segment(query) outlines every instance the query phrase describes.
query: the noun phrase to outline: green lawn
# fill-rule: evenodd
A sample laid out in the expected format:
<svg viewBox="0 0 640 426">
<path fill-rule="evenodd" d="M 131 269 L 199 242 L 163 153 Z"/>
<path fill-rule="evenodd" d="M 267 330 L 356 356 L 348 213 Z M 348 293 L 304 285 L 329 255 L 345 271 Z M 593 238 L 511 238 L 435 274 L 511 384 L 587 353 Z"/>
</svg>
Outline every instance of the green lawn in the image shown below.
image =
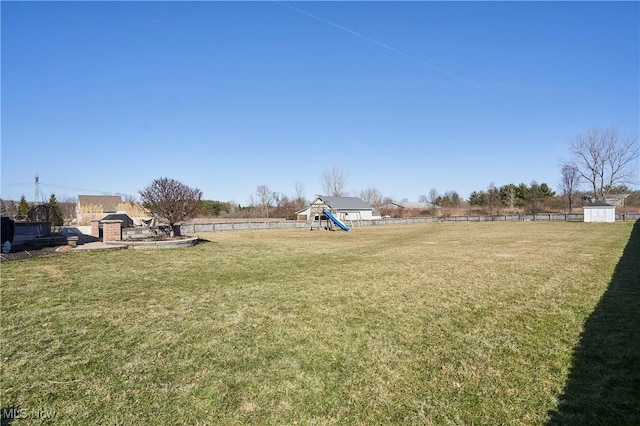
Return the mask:
<svg viewBox="0 0 640 426">
<path fill-rule="evenodd" d="M 259 231 L 200 235 L 208 241 L 188 249 L 75 253 L 2 263 L 2 311 L 1 316 L 2 408 L 21 408 L 25 423 L 47 423 L 37 414 L 55 412 L 55 424 L 460 424 L 640 424 L 640 301 L 640 223 L 611 224 L 503 222 L 499 223 L 453 223 L 357 228 L 351 232 Z"/>
</svg>

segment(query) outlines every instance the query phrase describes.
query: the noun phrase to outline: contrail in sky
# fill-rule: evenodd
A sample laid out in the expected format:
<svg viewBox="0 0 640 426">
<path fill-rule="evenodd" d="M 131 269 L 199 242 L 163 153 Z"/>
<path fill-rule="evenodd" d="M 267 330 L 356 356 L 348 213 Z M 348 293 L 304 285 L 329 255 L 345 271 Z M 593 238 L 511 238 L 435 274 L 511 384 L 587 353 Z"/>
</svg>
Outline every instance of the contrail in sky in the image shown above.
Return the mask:
<svg viewBox="0 0 640 426">
<path fill-rule="evenodd" d="M 487 92 L 487 90 L 471 81 L 465 79 L 453 73 L 429 63 L 412 56 L 393 47 L 362 34 L 308 12 L 286 3 L 276 0 L 272 0 L 276 3 L 282 6 L 286 7 L 317 20 L 321 22 L 339 29 L 397 54 L 415 62 L 430 68 L 434 70 L 482 91 Z"/>
</svg>

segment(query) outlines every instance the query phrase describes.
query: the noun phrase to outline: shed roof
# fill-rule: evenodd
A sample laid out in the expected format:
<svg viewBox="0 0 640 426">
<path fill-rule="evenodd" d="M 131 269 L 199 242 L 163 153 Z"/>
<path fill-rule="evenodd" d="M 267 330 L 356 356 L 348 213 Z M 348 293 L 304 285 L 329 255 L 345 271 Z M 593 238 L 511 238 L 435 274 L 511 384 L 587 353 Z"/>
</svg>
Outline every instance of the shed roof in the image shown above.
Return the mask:
<svg viewBox="0 0 640 426">
<path fill-rule="evenodd" d="M 319 199 L 326 203 L 330 208 L 337 210 L 372 210 L 373 208 L 365 202 L 365 201 L 358 197 L 347 197 L 325 196 L 318 196 L 317 199 Z"/>
<path fill-rule="evenodd" d="M 585 208 L 600 207 L 615 207 L 614 205 L 606 203 L 607 202 L 597 201 L 590 204 L 584 205 Z"/>
<path fill-rule="evenodd" d="M 117 213 L 113 214 L 109 214 L 105 216 L 102 220 L 121 220 L 122 222 L 122 227 L 125 228 L 133 227 L 134 223 L 132 219 L 125 213 Z"/>
</svg>

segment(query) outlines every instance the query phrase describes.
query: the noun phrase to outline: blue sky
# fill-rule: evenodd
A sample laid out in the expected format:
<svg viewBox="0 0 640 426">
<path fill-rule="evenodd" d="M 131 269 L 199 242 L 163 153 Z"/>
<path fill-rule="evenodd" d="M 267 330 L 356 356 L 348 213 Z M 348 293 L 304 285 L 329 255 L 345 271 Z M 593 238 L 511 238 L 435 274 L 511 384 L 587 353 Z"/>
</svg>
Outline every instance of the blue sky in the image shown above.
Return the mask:
<svg viewBox="0 0 640 426">
<path fill-rule="evenodd" d="M 272 190 L 293 196 L 296 183 L 303 184 L 307 198 L 322 192 L 322 172 L 336 166 L 348 175 L 347 189 L 355 193 L 372 186 L 387 196 L 415 201 L 432 188 L 457 191 L 464 197 L 489 185 L 538 181 L 557 187 L 561 159 L 568 156 L 568 141 L 589 128 L 616 126 L 623 135 L 637 136 L 640 128 L 639 95 L 640 10 L 638 2 L 74 2 L 5 2 L 1 2 L 2 36 L 2 199 L 34 198 L 34 175 L 38 173 L 45 197 L 54 192 L 59 199 L 84 194 L 117 193 L 134 195 L 158 177 L 171 177 L 202 190 L 205 198 L 246 204 L 258 185 L 266 184 Z"/>
</svg>

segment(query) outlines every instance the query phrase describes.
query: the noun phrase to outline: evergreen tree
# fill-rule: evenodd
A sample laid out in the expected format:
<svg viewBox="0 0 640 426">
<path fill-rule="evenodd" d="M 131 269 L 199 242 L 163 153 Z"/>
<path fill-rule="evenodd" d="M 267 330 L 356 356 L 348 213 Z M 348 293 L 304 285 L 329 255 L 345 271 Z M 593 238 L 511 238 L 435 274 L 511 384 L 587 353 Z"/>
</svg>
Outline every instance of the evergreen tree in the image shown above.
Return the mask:
<svg viewBox="0 0 640 426">
<path fill-rule="evenodd" d="M 469 199 L 469 204 L 473 206 L 479 206 L 484 205 L 487 197 L 487 195 L 484 191 L 480 190 L 482 191 L 474 191 L 470 194 Z"/>
<path fill-rule="evenodd" d="M 50 222 L 52 226 L 62 226 L 64 223 L 64 221 L 60 208 L 56 199 L 55 194 L 51 194 L 48 205 L 50 210 Z"/>
<path fill-rule="evenodd" d="M 524 183 L 522 183 L 518 186 L 517 191 L 518 206 L 522 207 L 526 206 L 530 197 L 529 193 L 530 189 L 528 185 Z"/>
<path fill-rule="evenodd" d="M 542 182 L 539 186 L 539 190 L 541 195 L 543 199 L 554 197 L 556 195 L 554 191 L 550 189 L 550 188 L 547 183 Z"/>
<path fill-rule="evenodd" d="M 27 220 L 29 219 L 29 215 L 30 207 L 24 195 L 22 195 L 18 205 L 18 219 L 21 220 Z"/>
<path fill-rule="evenodd" d="M 539 204 L 543 197 L 542 191 L 540 189 L 540 185 L 533 179 L 529 188 L 528 193 L 528 197 L 530 212 L 535 215 L 539 209 Z"/>
</svg>

